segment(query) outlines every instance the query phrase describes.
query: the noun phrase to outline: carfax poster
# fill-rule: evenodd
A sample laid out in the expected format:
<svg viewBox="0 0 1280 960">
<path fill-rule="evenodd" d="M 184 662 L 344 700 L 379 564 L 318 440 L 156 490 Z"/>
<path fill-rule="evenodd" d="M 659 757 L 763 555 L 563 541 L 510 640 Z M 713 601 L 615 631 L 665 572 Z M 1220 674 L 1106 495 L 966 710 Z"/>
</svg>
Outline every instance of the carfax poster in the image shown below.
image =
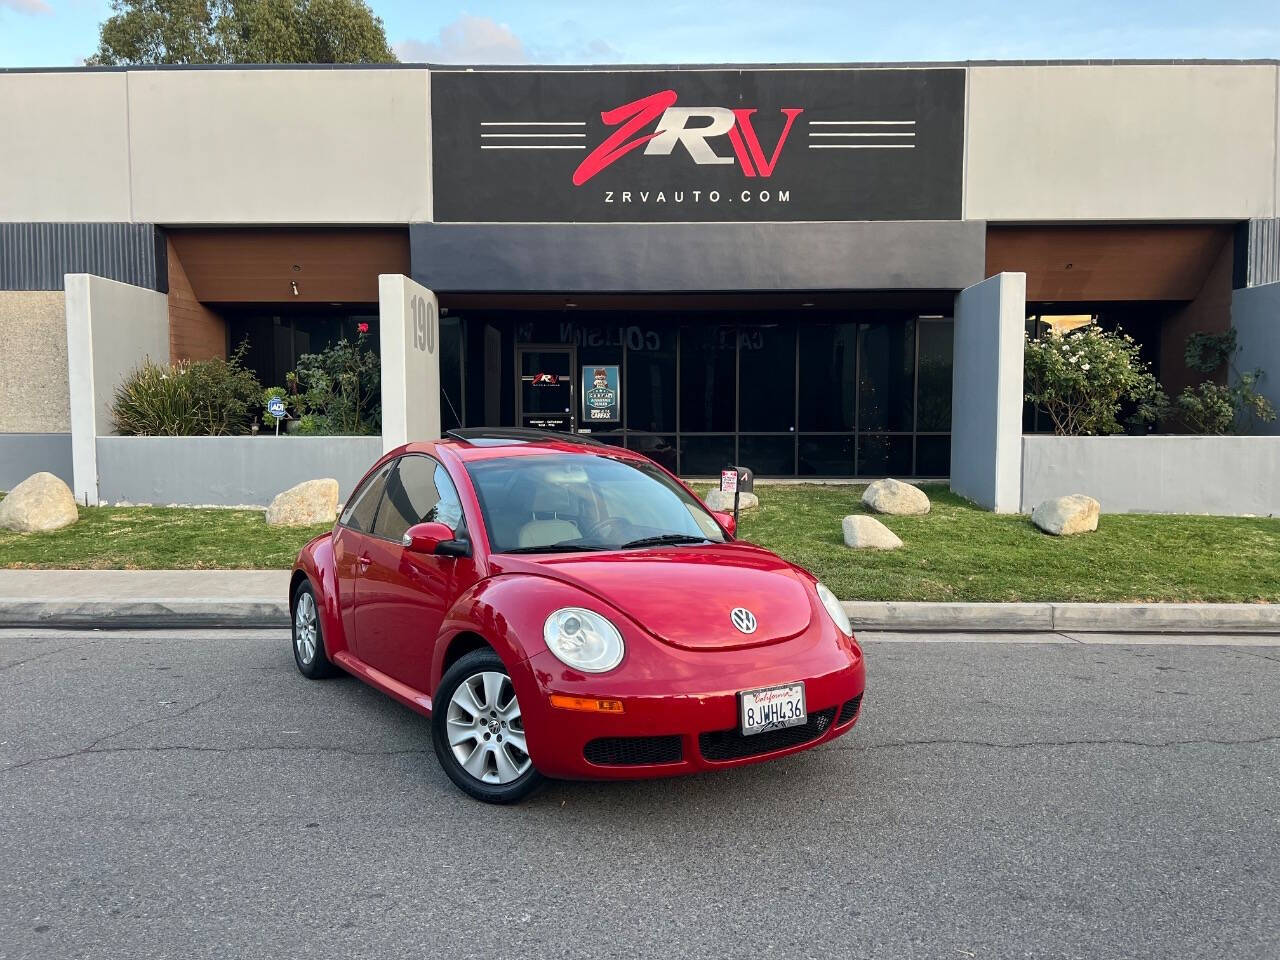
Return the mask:
<svg viewBox="0 0 1280 960">
<path fill-rule="evenodd" d="M 583 398 L 583 407 L 582 420 L 584 426 L 596 423 L 615 423 L 620 420 L 619 365 L 589 365 L 582 368 Z"/>
</svg>

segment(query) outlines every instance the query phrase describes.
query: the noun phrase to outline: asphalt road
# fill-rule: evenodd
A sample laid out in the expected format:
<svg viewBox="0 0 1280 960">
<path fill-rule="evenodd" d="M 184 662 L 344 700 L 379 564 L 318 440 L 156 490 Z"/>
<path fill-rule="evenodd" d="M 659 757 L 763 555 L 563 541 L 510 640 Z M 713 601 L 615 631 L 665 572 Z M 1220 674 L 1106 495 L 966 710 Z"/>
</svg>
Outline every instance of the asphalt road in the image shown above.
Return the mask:
<svg viewBox="0 0 1280 960">
<path fill-rule="evenodd" d="M 437 766 L 423 720 L 350 678 L 316 684 L 297 676 L 284 634 L 0 634 L 0 958 L 505 957 L 1247 958 L 1280 957 L 1280 647 L 869 642 L 869 696 L 856 731 L 826 748 L 745 770 L 680 780 L 608 785 L 556 783 L 517 808 L 487 808 L 457 793 Z"/>
</svg>

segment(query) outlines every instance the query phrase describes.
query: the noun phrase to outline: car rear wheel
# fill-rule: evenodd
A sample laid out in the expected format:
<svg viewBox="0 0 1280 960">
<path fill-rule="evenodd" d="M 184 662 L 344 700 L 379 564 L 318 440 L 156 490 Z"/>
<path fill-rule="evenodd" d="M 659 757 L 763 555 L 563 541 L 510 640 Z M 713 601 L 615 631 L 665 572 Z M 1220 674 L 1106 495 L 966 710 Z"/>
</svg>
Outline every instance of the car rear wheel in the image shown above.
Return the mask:
<svg viewBox="0 0 1280 960">
<path fill-rule="evenodd" d="M 476 799 L 499 804 L 516 802 L 529 794 L 543 782 L 527 752 L 522 714 L 508 673 L 500 658 L 491 649 L 472 651 L 459 659 L 445 674 L 435 695 L 432 722 L 434 747 L 444 771 L 458 787 Z"/>
<path fill-rule="evenodd" d="M 329 660 L 325 651 L 321 620 L 314 592 L 309 581 L 303 580 L 294 593 L 292 634 L 295 662 L 300 672 L 309 679 L 321 679 L 337 675 L 339 671 Z"/>
</svg>

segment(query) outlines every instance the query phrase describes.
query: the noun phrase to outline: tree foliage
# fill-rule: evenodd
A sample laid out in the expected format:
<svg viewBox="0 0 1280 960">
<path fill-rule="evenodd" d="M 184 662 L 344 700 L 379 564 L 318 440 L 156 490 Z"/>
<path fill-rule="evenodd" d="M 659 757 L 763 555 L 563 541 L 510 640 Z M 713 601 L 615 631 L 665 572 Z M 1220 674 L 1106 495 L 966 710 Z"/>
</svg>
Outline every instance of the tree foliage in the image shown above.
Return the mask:
<svg viewBox="0 0 1280 960">
<path fill-rule="evenodd" d="M 1136 426 L 1157 419 L 1167 401 L 1148 364 L 1141 360 L 1139 347 L 1131 337 L 1121 331 L 1107 332 L 1091 323 L 1062 335 L 1055 332 L 1041 339 L 1028 340 L 1025 350 L 1025 378 L 1026 400 L 1044 409 L 1053 424 L 1055 434 L 1073 436 L 1115 434 L 1124 429 L 1119 420 L 1122 409 L 1128 405 L 1134 410 L 1128 421 Z"/>
<path fill-rule="evenodd" d="M 112 15 L 101 25 L 99 50 L 87 63 L 98 65 L 163 64 L 308 63 L 388 63 L 397 60 L 387 42 L 383 24 L 363 0 L 112 0 Z"/>
</svg>

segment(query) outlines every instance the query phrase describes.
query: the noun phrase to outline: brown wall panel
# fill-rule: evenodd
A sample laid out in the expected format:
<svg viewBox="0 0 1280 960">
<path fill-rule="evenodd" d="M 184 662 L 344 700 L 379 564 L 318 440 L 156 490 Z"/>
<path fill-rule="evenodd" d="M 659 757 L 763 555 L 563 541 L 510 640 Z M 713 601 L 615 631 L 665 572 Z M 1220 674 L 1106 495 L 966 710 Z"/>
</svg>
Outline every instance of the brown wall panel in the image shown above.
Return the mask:
<svg viewBox="0 0 1280 960">
<path fill-rule="evenodd" d="M 170 324 L 170 361 L 187 360 L 201 360 L 226 356 L 226 324 L 217 313 L 201 304 L 195 295 L 182 263 L 170 238 L 167 247 L 169 288 L 168 301 Z"/>
<path fill-rule="evenodd" d="M 308 302 L 377 303 L 377 276 L 382 273 L 410 273 L 408 229 L 298 229 L 171 230 L 169 235 L 197 299 L 205 303 L 303 303 Z"/>
<path fill-rule="evenodd" d="M 1109 226 L 995 226 L 988 227 L 986 276 L 1006 271 L 1027 273 L 1027 301 L 1192 300 L 1197 296 L 1232 231 L 1231 225 L 1117 225 Z"/>
<path fill-rule="evenodd" d="M 1220 370 L 1211 378 L 1186 366 L 1184 356 L 1187 337 L 1196 332 L 1224 333 L 1231 328 L 1231 312 L 1234 242 L 1229 238 L 1220 251 L 1195 298 L 1180 308 L 1164 325 L 1161 332 L 1161 381 L 1166 391 L 1172 397 L 1188 386 L 1193 386 L 1209 378 L 1225 385 L 1226 370 Z"/>
</svg>

